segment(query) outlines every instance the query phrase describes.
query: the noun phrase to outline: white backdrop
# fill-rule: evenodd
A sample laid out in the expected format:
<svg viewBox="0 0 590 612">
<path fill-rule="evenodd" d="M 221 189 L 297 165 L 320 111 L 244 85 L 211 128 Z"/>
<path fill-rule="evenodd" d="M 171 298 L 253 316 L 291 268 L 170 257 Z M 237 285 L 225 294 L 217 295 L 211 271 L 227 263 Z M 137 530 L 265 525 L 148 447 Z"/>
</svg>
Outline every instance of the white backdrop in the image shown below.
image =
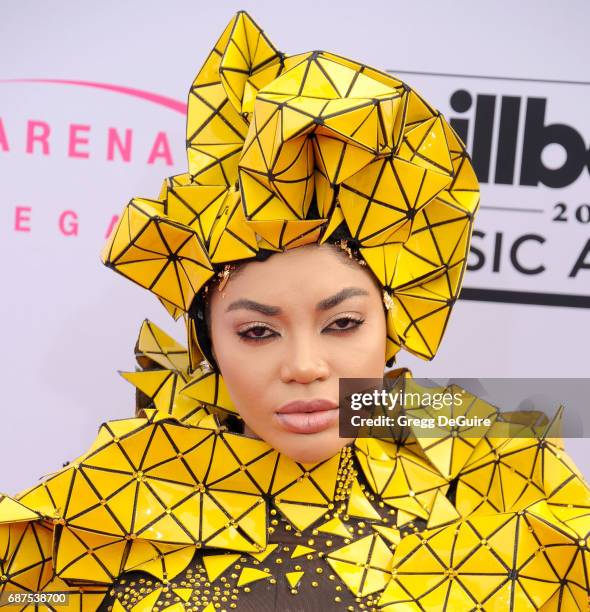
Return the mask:
<svg viewBox="0 0 590 612">
<path fill-rule="evenodd" d="M 13 494 L 76 456 L 90 444 L 100 422 L 133 414 L 134 391 L 115 371 L 134 369 L 133 347 L 142 319 L 149 318 L 184 342 L 184 335 L 152 295 L 101 266 L 98 256 L 112 219 L 132 196 L 156 197 L 162 178 L 185 170 L 183 107 L 191 81 L 234 11 L 248 9 L 278 48 L 289 54 L 320 48 L 328 50 L 398 73 L 452 120 L 462 120 L 482 178 L 482 208 L 477 219 L 474 249 L 464 287 L 491 290 L 490 299 L 516 302 L 459 300 L 436 360 L 427 363 L 403 354 L 399 362 L 421 376 L 486 377 L 589 377 L 587 349 L 590 344 L 590 248 L 589 165 L 590 123 L 590 71 L 587 36 L 590 4 L 572 0 L 562 7 L 548 1 L 424 2 L 299 0 L 293 3 L 253 0 L 202 3 L 198 0 L 61 2 L 5 1 L 0 6 L 0 240 L 2 268 L 1 339 L 0 491 Z M 568 440 L 568 447 L 585 474 L 590 474 L 584 439 Z"/>
</svg>

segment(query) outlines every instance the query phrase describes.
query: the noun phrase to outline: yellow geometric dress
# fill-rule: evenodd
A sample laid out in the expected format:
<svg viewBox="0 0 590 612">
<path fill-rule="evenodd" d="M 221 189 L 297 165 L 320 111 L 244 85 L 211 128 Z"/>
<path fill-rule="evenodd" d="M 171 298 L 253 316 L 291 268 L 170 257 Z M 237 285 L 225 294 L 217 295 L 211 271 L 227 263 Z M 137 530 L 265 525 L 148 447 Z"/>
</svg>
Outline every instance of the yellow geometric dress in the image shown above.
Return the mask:
<svg viewBox="0 0 590 612">
<path fill-rule="evenodd" d="M 311 465 L 297 464 L 263 442 L 231 431 L 231 418 L 191 397 L 196 389 L 180 384 L 187 379 L 188 353 L 156 326 L 145 321 L 135 350 L 141 370 L 124 375 L 137 386 L 139 403 L 154 405 L 135 418 L 104 423 L 89 451 L 17 498 L 0 497 L 0 594 L 6 604 L 11 594 L 69 592 L 68 604 L 48 609 L 133 611 L 232 610 L 587 610 L 589 600 L 590 542 L 590 491 L 554 434 L 556 422 L 536 431 L 526 414 L 493 412 L 486 403 L 471 395 L 470 409 L 493 416 L 488 432 L 478 439 L 466 437 L 461 427 L 450 427 L 446 436 L 424 439 L 411 434 L 403 442 L 392 439 L 360 439 L 326 461 Z M 507 420 L 531 431 L 529 437 L 494 437 Z M 398 370 L 389 376 L 408 377 L 407 371 Z"/>
</svg>

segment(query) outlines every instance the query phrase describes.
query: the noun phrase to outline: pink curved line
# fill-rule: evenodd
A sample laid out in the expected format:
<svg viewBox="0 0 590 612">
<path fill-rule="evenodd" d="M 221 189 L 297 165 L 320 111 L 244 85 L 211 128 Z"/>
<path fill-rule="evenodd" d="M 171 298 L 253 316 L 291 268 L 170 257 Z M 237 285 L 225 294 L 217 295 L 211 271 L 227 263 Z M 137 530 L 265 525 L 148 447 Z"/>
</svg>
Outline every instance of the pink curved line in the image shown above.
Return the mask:
<svg viewBox="0 0 590 612">
<path fill-rule="evenodd" d="M 111 84 L 85 81 L 57 79 L 0 79 L 0 82 L 50 83 L 53 84 L 62 84 L 96 88 L 134 97 L 148 101 L 165 107 L 185 115 L 187 111 L 187 104 L 168 97 L 142 90 L 121 86 Z"/>
</svg>

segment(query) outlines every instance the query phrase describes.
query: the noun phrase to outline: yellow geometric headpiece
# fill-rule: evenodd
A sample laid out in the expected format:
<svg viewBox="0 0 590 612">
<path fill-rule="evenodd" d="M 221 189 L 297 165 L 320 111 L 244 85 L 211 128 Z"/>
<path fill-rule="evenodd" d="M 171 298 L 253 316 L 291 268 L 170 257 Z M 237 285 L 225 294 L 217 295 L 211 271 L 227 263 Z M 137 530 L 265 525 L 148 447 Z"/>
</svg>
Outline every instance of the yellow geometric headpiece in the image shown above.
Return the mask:
<svg viewBox="0 0 590 612">
<path fill-rule="evenodd" d="M 255 257 L 259 250 L 281 251 L 312 243 L 322 244 L 345 232 L 350 246 L 363 259 L 392 299 L 388 313 L 387 359 L 391 359 L 401 347 L 425 359 L 434 358 L 463 279 L 474 216 L 479 202 L 478 183 L 464 146 L 445 119 L 406 84 L 388 74 L 332 53 L 317 51 L 291 56 L 279 52 L 248 14 L 240 11 L 228 24 L 191 86 L 188 102 L 187 135 L 188 173 L 166 178 L 158 199 L 133 199 L 124 210 L 102 254 L 103 263 L 154 293 L 175 318 L 185 315 L 193 366 L 199 359 L 194 322 L 187 314 L 194 298 L 221 266 Z"/>
</svg>

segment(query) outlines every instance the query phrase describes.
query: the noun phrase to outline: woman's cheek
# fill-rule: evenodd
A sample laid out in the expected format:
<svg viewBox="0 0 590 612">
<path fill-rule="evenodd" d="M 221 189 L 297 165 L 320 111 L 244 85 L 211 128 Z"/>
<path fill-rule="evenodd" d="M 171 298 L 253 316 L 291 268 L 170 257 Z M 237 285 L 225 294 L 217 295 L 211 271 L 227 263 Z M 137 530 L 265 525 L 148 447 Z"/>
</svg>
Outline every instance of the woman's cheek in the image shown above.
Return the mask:
<svg viewBox="0 0 590 612">
<path fill-rule="evenodd" d="M 243 398 L 243 402 L 239 405 L 239 412 L 245 424 L 259 437 L 268 441 L 272 446 L 272 441 L 267 438 L 268 433 L 272 426 L 273 422 L 272 417 L 272 407 L 266 402 L 264 397 L 260 394 L 257 395 L 250 393 Z"/>
<path fill-rule="evenodd" d="M 338 365 L 335 368 L 339 377 L 366 377 L 381 376 L 380 369 L 384 369 L 385 363 L 385 350 L 386 346 L 384 330 L 370 328 L 363 331 L 346 343 L 346 347 L 334 347 L 332 353 L 333 363 Z"/>
<path fill-rule="evenodd" d="M 245 383 L 241 387 L 241 397 L 240 408 L 246 418 L 251 417 L 257 419 L 264 416 L 265 410 L 265 385 L 263 380 L 254 372 L 248 370 Z"/>
</svg>

